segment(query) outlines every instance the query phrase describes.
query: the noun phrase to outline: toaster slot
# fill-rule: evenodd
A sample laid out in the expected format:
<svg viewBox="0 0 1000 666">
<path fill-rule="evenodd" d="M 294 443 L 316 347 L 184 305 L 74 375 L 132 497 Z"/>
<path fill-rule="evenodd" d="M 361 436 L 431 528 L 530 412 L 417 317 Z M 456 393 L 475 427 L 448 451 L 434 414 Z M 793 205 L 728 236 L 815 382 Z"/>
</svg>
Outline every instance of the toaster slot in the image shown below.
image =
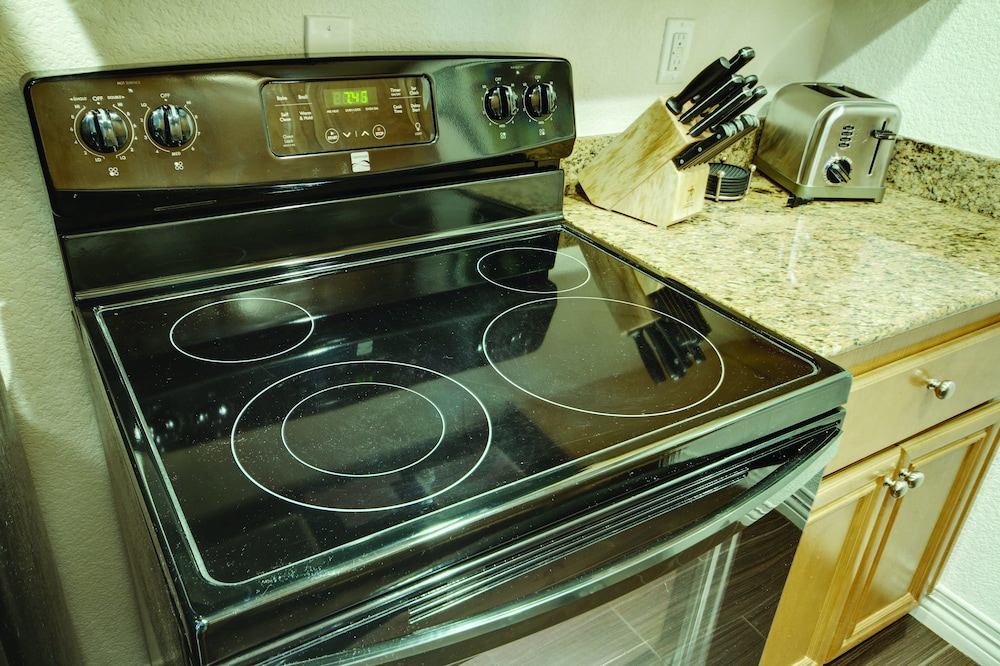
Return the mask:
<svg viewBox="0 0 1000 666">
<path fill-rule="evenodd" d="M 845 85 L 822 83 L 814 83 L 803 86 L 814 91 L 833 98 L 851 98 L 849 97 L 868 99 L 875 99 L 874 97 Z"/>
</svg>

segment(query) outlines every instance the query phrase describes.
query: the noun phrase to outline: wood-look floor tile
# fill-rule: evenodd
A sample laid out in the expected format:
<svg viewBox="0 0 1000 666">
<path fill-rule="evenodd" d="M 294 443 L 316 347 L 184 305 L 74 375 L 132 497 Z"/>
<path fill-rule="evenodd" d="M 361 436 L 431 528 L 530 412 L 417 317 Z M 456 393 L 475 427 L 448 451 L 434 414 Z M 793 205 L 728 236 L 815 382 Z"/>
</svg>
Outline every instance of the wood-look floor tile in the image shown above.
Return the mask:
<svg viewBox="0 0 1000 666">
<path fill-rule="evenodd" d="M 648 646 L 643 644 L 612 660 L 600 666 L 663 666 L 666 662 Z"/>
<path fill-rule="evenodd" d="M 939 637 L 910 616 L 904 617 L 866 641 L 831 662 L 828 666 L 923 666 L 975 666 L 975 662 L 959 652 Z"/>
</svg>

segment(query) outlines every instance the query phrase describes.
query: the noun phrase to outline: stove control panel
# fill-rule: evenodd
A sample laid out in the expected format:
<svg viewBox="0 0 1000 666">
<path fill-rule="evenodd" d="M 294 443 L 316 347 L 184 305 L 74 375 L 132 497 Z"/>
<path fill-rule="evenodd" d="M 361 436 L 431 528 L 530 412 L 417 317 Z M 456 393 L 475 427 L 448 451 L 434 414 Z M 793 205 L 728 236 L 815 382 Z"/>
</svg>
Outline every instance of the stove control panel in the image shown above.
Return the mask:
<svg viewBox="0 0 1000 666">
<path fill-rule="evenodd" d="M 477 164 L 497 160 L 504 162 L 556 160 L 569 154 L 575 135 L 570 65 L 563 59 L 522 57 L 375 57 L 308 59 L 109 70 L 81 74 L 25 76 L 24 92 L 51 192 L 173 190 L 270 185 L 361 178 L 371 174 Z"/>
<path fill-rule="evenodd" d="M 426 76 L 336 80 L 290 81 L 274 81 L 263 85 L 262 92 L 265 119 L 271 151 L 276 155 L 289 156 L 432 143 L 436 138 L 433 104 L 430 81 Z"/>
</svg>

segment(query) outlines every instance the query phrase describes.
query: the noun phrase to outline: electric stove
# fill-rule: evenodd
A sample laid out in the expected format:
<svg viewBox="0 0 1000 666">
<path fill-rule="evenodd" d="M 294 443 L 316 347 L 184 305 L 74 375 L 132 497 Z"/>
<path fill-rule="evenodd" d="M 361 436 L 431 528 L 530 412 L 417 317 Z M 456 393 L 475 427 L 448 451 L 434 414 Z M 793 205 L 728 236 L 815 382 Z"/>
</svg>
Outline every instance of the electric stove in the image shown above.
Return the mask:
<svg viewBox="0 0 1000 666">
<path fill-rule="evenodd" d="M 575 134 L 569 64 L 560 59 L 529 57 L 375 57 L 195 64 L 25 77 L 25 90 L 106 438 L 107 452 L 155 658 L 174 663 L 375 663 L 463 658 L 626 592 L 652 576 L 682 566 L 813 487 L 836 442 L 850 380 L 846 372 L 669 279 L 656 276 L 564 225 L 560 160 L 571 152 Z"/>
</svg>

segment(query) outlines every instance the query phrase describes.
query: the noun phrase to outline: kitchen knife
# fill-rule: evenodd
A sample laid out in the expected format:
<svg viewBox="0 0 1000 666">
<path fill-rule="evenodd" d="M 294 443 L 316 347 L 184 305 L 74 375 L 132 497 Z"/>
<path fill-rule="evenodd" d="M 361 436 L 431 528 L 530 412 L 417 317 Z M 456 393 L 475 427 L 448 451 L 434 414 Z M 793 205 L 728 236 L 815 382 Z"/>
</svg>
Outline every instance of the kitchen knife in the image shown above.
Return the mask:
<svg viewBox="0 0 1000 666">
<path fill-rule="evenodd" d="M 733 57 L 729 59 L 730 63 L 730 72 L 734 73 L 755 57 L 755 52 L 753 48 L 749 47 L 744 47 L 737 52 Z"/>
<path fill-rule="evenodd" d="M 668 98 L 665 105 L 675 115 L 679 115 L 683 106 L 712 85 L 716 81 L 728 75 L 729 71 L 729 62 L 725 57 L 721 57 L 711 63 L 692 79 L 678 95 Z"/>
<path fill-rule="evenodd" d="M 683 124 L 705 115 L 713 110 L 717 106 L 726 104 L 743 89 L 752 88 L 758 83 L 758 77 L 754 75 L 748 75 L 744 77 L 734 74 L 724 83 L 722 87 L 698 100 L 690 109 L 682 114 L 679 119 Z"/>
<path fill-rule="evenodd" d="M 679 115 L 684 105 L 690 101 L 696 102 L 705 94 L 720 87 L 728 78 L 755 56 L 755 51 L 750 47 L 744 47 L 737 52 L 732 61 L 722 57 L 710 63 L 695 77 L 691 80 L 679 94 L 668 99 L 666 103 L 667 108 L 675 115 Z"/>
<path fill-rule="evenodd" d="M 711 130 L 722 123 L 732 120 L 768 93 L 764 86 L 758 86 L 751 90 L 745 89 L 738 95 L 733 97 L 725 105 L 721 105 L 710 114 L 696 123 L 688 133 L 692 136 L 698 136 L 707 129 Z"/>
<path fill-rule="evenodd" d="M 734 123 L 723 123 L 717 129 L 713 131 L 711 135 L 692 144 L 683 150 L 673 158 L 673 162 L 678 169 L 682 169 L 687 166 L 704 152 L 710 149 L 717 144 L 733 136 L 738 132 L 738 126 Z"/>
<path fill-rule="evenodd" d="M 736 119 L 727 123 L 723 123 L 720 127 L 722 127 L 733 124 L 738 126 L 738 130 L 731 136 L 725 138 L 707 147 L 696 156 L 686 163 L 685 167 L 693 167 L 708 162 L 714 158 L 727 148 L 759 126 L 759 121 L 757 117 L 751 114 L 744 114 Z"/>
<path fill-rule="evenodd" d="M 734 94 L 743 89 L 746 84 L 744 77 L 734 73 L 719 87 L 703 96 L 686 111 L 679 116 L 680 123 L 686 123 L 697 118 L 714 107 L 724 102 Z"/>
</svg>

